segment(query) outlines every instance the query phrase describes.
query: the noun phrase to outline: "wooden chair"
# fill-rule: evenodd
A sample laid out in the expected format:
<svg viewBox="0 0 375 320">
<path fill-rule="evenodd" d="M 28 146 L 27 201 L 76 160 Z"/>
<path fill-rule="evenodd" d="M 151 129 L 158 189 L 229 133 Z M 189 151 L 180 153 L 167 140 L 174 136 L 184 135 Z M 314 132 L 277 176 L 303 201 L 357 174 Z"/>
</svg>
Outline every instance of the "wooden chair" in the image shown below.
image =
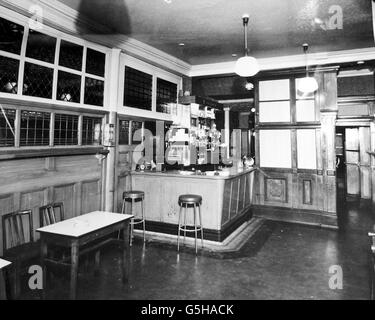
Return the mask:
<svg viewBox="0 0 375 320">
<path fill-rule="evenodd" d="M 21 290 L 20 285 L 20 278 L 22 274 L 27 273 L 28 266 L 24 266 L 23 263 L 39 256 L 40 250 L 39 245 L 34 242 L 33 229 L 33 219 L 31 210 L 26 210 L 22 211 L 17 211 L 2 216 L 3 240 L 3 257 L 13 263 L 13 272 L 11 272 L 12 284 L 12 296 L 16 299 L 18 298 Z"/>
<path fill-rule="evenodd" d="M 63 203 L 59 202 L 60 203 L 55 203 L 44 206 L 39 208 L 39 213 L 40 227 L 47 226 L 55 223 L 64 220 L 64 208 Z"/>
</svg>

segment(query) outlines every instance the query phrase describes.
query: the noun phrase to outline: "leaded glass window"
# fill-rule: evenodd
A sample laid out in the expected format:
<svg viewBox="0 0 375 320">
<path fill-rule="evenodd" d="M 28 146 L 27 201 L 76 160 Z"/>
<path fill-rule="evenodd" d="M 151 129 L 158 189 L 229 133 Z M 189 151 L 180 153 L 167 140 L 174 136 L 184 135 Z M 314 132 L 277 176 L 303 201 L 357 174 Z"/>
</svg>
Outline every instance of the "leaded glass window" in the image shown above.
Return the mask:
<svg viewBox="0 0 375 320">
<path fill-rule="evenodd" d="M 1 110 L 0 108 L 0 147 L 13 147 L 15 143 L 15 138 L 13 133 L 15 128 L 14 123 L 15 123 L 16 111 L 11 109 L 5 109 Z M 5 112 L 5 117 L 4 115 Z"/>
<path fill-rule="evenodd" d="M 54 145 L 78 145 L 78 121 L 79 117 L 76 115 L 60 114 L 56 114 L 54 124 Z"/>
<path fill-rule="evenodd" d="M 26 55 L 27 57 L 51 63 L 54 63 L 55 57 L 56 42 L 56 38 L 47 35 L 30 29 L 27 44 L 27 48 Z"/>
<path fill-rule="evenodd" d="M 174 112 L 172 110 L 176 107 L 177 99 L 177 84 L 158 78 L 157 81 L 157 98 L 156 111 L 159 112 L 170 114 Z"/>
<path fill-rule="evenodd" d="M 101 132 L 102 118 L 94 117 L 83 117 L 82 126 L 82 145 L 88 145 L 99 144 L 100 142 L 101 136 Z"/>
<path fill-rule="evenodd" d="M 64 40 L 63 41 L 62 39 L 60 48 L 59 65 L 65 67 L 81 71 L 82 69 L 83 50 L 83 46 L 78 45 Z"/>
<path fill-rule="evenodd" d="M 44 98 L 52 98 L 53 73 L 53 69 L 38 65 L 29 63 L 25 63 L 24 80 L 23 94 L 28 96 L 32 96 Z"/>
<path fill-rule="evenodd" d="M 17 86 L 18 79 L 19 65 L 19 61 L 17 60 L 1 56 L 0 57 L 0 91 L 3 92 L 9 93 L 16 94 L 18 90 L 18 84 Z"/>
<path fill-rule="evenodd" d="M 152 75 L 148 74 L 126 66 L 125 69 L 125 79 L 124 102 L 124 106 L 130 107 L 147 110 L 152 110 Z"/>
<path fill-rule="evenodd" d="M 105 59 L 106 57 L 104 53 L 88 48 L 87 50 L 86 63 L 86 73 L 92 74 L 97 76 L 104 77 L 105 73 Z"/>
<path fill-rule="evenodd" d="M 22 42 L 24 31 L 24 27 L 3 18 L 0 18 L 0 50 L 10 52 L 16 54 L 20 54 Z"/>
<path fill-rule="evenodd" d="M 81 77 L 82 76 L 62 71 L 58 72 L 57 95 L 57 99 L 62 101 L 80 103 L 81 81 Z"/>
<path fill-rule="evenodd" d="M 104 81 L 86 77 L 85 80 L 85 90 L 84 103 L 86 104 L 98 106 L 103 106 L 104 92 Z"/>
<path fill-rule="evenodd" d="M 49 145 L 50 121 L 50 113 L 31 111 L 22 111 L 21 114 L 20 137 L 20 146 L 42 146 Z"/>
</svg>

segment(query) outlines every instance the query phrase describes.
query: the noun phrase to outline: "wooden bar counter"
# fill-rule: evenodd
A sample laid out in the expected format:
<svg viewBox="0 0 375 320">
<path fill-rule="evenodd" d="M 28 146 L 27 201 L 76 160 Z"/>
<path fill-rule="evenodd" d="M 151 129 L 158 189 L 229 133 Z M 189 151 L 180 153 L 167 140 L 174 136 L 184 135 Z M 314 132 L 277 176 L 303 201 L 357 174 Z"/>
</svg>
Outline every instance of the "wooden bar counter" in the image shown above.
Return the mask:
<svg viewBox="0 0 375 320">
<path fill-rule="evenodd" d="M 227 171 L 222 171 L 222 175 L 213 175 L 213 171 L 210 175 L 200 175 L 177 171 L 157 172 L 148 171 L 142 172 L 132 172 L 132 189 L 145 191 L 146 230 L 155 232 L 173 234 L 177 234 L 178 214 L 179 210 L 178 199 L 179 195 L 186 194 L 197 194 L 203 196 L 202 209 L 202 216 L 204 231 L 204 239 L 221 242 L 241 225 L 252 216 L 251 210 L 254 173 L 254 169 L 236 169 L 232 168 Z M 187 221 L 191 223 L 192 219 Z M 192 214 L 188 217 L 192 218 Z"/>
</svg>

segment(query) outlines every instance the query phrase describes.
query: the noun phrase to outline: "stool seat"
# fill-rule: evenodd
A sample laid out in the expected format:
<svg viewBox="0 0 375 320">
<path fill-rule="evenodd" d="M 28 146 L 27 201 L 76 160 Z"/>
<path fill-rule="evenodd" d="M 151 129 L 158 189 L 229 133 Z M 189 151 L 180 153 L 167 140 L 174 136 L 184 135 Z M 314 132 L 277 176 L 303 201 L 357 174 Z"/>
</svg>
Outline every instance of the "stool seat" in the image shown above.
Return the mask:
<svg viewBox="0 0 375 320">
<path fill-rule="evenodd" d="M 145 243 L 145 219 L 144 204 L 145 194 L 143 191 L 135 190 L 129 190 L 131 191 L 127 191 L 123 192 L 123 200 L 121 213 L 125 213 L 126 207 L 125 208 L 126 204 L 127 203 L 131 202 L 131 213 L 134 217 L 131 219 L 130 224 L 131 229 L 130 234 L 130 247 L 132 244 L 134 225 L 138 224 L 142 224 L 143 226 L 143 240 Z M 135 216 L 134 207 L 136 203 L 140 203 L 141 205 L 141 217 L 137 217 Z"/>
<path fill-rule="evenodd" d="M 143 191 L 139 191 L 133 190 L 131 191 L 127 191 L 123 193 L 123 199 L 127 198 L 132 199 L 140 199 L 144 198 L 144 193 Z"/>
<path fill-rule="evenodd" d="M 201 204 L 202 202 L 202 197 L 198 195 L 190 194 L 183 194 L 185 195 L 180 195 L 179 198 L 178 202 L 180 203 L 193 204 Z"/>
</svg>

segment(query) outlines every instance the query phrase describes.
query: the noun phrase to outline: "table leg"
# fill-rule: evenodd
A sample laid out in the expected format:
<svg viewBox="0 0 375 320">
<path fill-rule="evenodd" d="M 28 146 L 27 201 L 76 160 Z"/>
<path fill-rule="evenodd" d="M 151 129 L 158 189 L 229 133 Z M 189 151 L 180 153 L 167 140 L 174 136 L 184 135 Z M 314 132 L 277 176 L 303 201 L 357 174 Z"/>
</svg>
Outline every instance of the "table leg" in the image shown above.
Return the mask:
<svg viewBox="0 0 375 320">
<path fill-rule="evenodd" d="M 77 279 L 78 273 L 79 253 L 79 248 L 78 243 L 77 241 L 73 241 L 71 247 L 71 269 L 70 290 L 70 297 L 71 301 L 76 299 L 77 291 Z"/>
<path fill-rule="evenodd" d="M 128 221 L 124 224 L 123 233 L 123 242 L 124 240 L 123 247 L 122 267 L 123 268 L 122 273 L 123 271 L 122 279 L 123 283 L 127 283 L 129 279 L 130 256 L 130 252 L 129 235 L 129 221 Z"/>
<path fill-rule="evenodd" d="M 40 248 L 41 259 L 42 277 L 42 282 L 41 299 L 45 300 L 44 299 L 46 298 L 47 282 L 47 268 L 45 263 L 45 259 L 47 258 L 48 249 L 46 241 L 44 239 L 43 235 L 41 235 L 40 241 L 41 247 Z"/>
</svg>

